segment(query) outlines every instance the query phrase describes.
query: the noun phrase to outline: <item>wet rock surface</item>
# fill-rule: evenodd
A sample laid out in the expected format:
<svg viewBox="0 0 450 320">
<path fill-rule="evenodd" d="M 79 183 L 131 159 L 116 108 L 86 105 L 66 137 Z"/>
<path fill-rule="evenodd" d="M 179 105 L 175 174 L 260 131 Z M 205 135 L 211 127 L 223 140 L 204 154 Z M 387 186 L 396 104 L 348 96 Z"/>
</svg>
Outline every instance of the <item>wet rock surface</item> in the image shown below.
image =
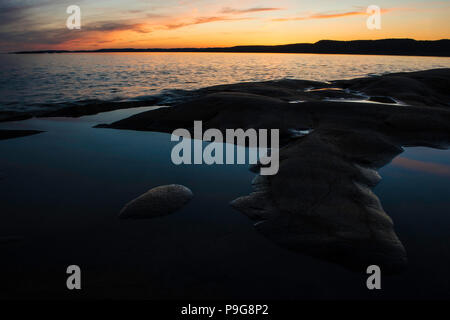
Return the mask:
<svg viewBox="0 0 450 320">
<path fill-rule="evenodd" d="M 253 183 L 254 192 L 233 201 L 232 206 L 256 222 L 254 227 L 269 239 L 286 248 L 338 263 L 352 269 L 362 271 L 370 264 L 380 265 L 385 272 L 399 272 L 407 266 L 407 253 L 394 231 L 394 224 L 371 189 L 380 181 L 377 169 L 385 165 L 402 152 L 402 146 L 423 146 L 442 147 L 450 144 L 450 84 L 450 69 L 438 69 L 429 71 L 395 74 L 351 80 L 336 81 L 331 84 L 297 80 L 286 80 L 261 83 L 249 83 L 219 86 L 199 90 L 193 94 L 194 98 L 169 108 L 145 112 L 103 127 L 111 128 L 171 132 L 178 128 L 192 129 L 194 120 L 202 120 L 204 128 L 217 128 L 223 130 L 230 128 L 280 129 L 282 144 L 280 151 L 280 168 L 277 175 L 257 178 Z M 405 102 L 409 106 L 395 105 L 388 103 L 369 103 L 326 101 L 339 95 L 346 98 L 350 95 L 360 99 L 361 95 L 389 97 Z M 305 135 L 293 138 L 292 129 L 299 130 L 314 129 Z M 295 105 L 288 101 L 306 101 Z"/>
<path fill-rule="evenodd" d="M 119 217 L 122 219 L 148 219 L 168 215 L 179 210 L 189 202 L 194 196 L 190 189 L 181 185 L 164 185 L 166 186 L 161 186 L 151 189 L 142 195 L 126 204 L 120 213 Z"/>
<path fill-rule="evenodd" d="M 336 81 L 333 83 L 345 89 L 361 91 L 368 95 L 375 95 L 392 97 L 412 105 L 427 106 L 435 106 L 450 107 L 450 86 L 449 69 L 435 69 L 423 71 L 406 73 L 407 72 L 389 74 L 378 77 L 372 77 L 349 80 Z"/>
<path fill-rule="evenodd" d="M 386 272 L 398 272 L 405 268 L 407 260 L 405 249 L 395 233 L 392 221 L 384 211 L 379 200 L 370 188 L 378 183 L 379 177 L 375 170 L 370 168 L 379 166 L 387 162 L 403 150 L 392 147 L 381 153 L 371 150 L 360 150 L 355 154 L 349 153 L 352 141 L 347 144 L 334 137 L 342 135 L 342 131 L 318 130 L 298 141 L 290 144 L 280 150 L 280 169 L 277 175 L 266 177 L 254 186 L 255 191 L 251 194 L 234 200 L 232 206 L 256 222 L 256 229 L 271 240 L 282 246 L 320 258 L 339 263 L 351 269 L 362 271 L 369 265 L 377 264 Z M 382 151 L 380 147 L 373 150 Z"/>
<path fill-rule="evenodd" d="M 16 121 L 25 120 L 30 118 L 33 116 L 29 113 L 18 112 L 12 111 L 0 111 L 0 122 L 12 121 Z"/>
<path fill-rule="evenodd" d="M 370 101 L 383 103 L 394 104 L 397 102 L 395 100 L 389 97 L 379 96 L 373 96 L 368 99 Z"/>
<path fill-rule="evenodd" d="M 17 138 L 32 135 L 38 134 L 43 132 L 44 131 L 30 130 L 0 130 L 0 140 L 3 140 Z"/>
</svg>

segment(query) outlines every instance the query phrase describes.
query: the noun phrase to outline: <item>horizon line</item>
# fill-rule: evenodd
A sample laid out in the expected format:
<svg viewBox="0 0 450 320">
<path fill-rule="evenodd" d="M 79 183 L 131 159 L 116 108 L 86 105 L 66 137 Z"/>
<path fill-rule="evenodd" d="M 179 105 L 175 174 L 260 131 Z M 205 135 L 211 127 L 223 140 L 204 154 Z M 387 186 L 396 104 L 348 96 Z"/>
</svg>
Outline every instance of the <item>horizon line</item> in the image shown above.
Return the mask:
<svg viewBox="0 0 450 320">
<path fill-rule="evenodd" d="M 63 50 L 53 49 L 6 52 L 3 53 L 12 54 L 67 53 L 93 53 L 116 52 L 204 52 L 243 53 L 308 53 L 351 54 L 378 55 L 382 54 L 391 55 L 399 55 L 403 54 L 407 55 L 428 56 L 432 55 L 441 56 L 450 56 L 450 48 L 443 48 L 437 47 L 429 48 L 419 48 L 418 44 L 431 44 L 444 41 L 450 41 L 450 39 L 446 38 L 435 40 L 418 40 L 410 38 L 388 38 L 384 39 L 337 40 L 325 39 L 310 43 L 293 43 L 274 45 L 239 45 L 224 47 L 190 47 L 168 48 L 112 48 L 90 49 Z M 386 41 L 394 41 L 403 42 L 407 41 L 413 44 L 416 44 L 416 48 L 399 48 L 385 47 L 367 48 L 361 47 L 357 48 L 353 47 L 340 48 L 324 47 L 316 48 L 322 44 L 327 42 L 334 43 L 351 43 L 355 44 L 367 42 L 383 42 Z"/>
</svg>

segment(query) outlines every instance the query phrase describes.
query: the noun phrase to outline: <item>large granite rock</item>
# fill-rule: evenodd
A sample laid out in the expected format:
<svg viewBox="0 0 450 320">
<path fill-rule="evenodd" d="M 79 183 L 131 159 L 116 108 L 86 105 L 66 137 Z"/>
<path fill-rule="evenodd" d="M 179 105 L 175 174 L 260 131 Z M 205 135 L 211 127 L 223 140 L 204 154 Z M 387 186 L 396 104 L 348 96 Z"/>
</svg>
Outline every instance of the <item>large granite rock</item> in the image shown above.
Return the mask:
<svg viewBox="0 0 450 320">
<path fill-rule="evenodd" d="M 377 264 L 387 273 L 399 272 L 407 266 L 406 250 L 396 235 L 392 221 L 371 189 L 382 179 L 376 171 L 403 151 L 402 146 L 423 146 L 444 147 L 450 144 L 450 95 L 448 89 L 450 81 L 450 68 L 419 72 L 395 74 L 325 83 L 297 80 L 289 80 L 217 86 L 194 91 L 190 100 L 165 109 L 145 112 L 102 127 L 170 132 L 178 128 L 192 129 L 195 120 L 203 120 L 203 129 L 214 128 L 222 129 L 249 128 L 280 129 L 281 141 L 279 173 L 273 176 L 258 176 L 253 182 L 254 192 L 233 201 L 232 206 L 256 222 L 255 229 L 280 246 L 316 257 L 334 262 L 355 270 L 365 271 L 368 265 Z M 361 99 L 361 96 L 384 97 L 376 103 L 348 101 L 349 97 Z M 306 135 L 293 135 L 291 131 L 310 129 Z M 392 104 L 396 99 L 407 104 Z M 252 170 L 258 172 L 259 166 L 252 166 Z"/>
<path fill-rule="evenodd" d="M 166 186 L 161 186 L 151 189 L 144 194 L 133 200 L 124 206 L 120 213 L 120 219 L 147 219 L 167 215 L 172 213 L 180 209 L 190 201 L 193 197 L 192 191 L 187 187 L 180 185 L 164 185 Z"/>
<path fill-rule="evenodd" d="M 373 264 L 379 265 L 385 273 L 392 273 L 403 270 L 406 266 L 407 261 L 405 249 L 395 233 L 392 221 L 384 211 L 379 200 L 370 188 L 376 185 L 380 180 L 378 173 L 373 169 L 390 161 L 393 157 L 402 152 L 402 149 L 391 145 L 380 137 L 373 134 L 353 134 L 351 138 L 345 137 L 348 133 L 341 130 L 315 130 L 313 133 L 281 149 L 280 156 L 281 161 L 278 174 L 273 176 L 257 176 L 253 183 L 254 192 L 247 196 L 240 197 L 231 203 L 233 207 L 255 221 L 255 228 L 265 236 L 281 246 L 316 257 L 341 264 L 353 270 L 364 271 L 367 266 Z"/>
<path fill-rule="evenodd" d="M 442 68 L 430 70 L 414 72 L 409 72 L 393 73 L 380 76 L 361 78 L 356 79 L 335 81 L 334 84 L 350 90 L 361 91 L 369 95 L 388 96 L 392 97 L 412 105 L 431 107 L 437 106 L 450 107 L 450 84 L 449 69 Z"/>
</svg>

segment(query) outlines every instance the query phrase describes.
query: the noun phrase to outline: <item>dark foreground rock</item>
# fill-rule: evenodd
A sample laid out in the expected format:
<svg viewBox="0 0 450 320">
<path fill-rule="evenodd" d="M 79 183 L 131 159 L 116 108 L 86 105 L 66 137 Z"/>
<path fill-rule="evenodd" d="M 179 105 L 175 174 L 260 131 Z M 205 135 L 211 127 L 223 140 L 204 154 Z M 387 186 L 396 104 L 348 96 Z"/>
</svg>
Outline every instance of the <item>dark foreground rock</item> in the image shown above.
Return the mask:
<svg viewBox="0 0 450 320">
<path fill-rule="evenodd" d="M 439 69 L 420 72 L 405 73 L 325 83 L 297 80 L 289 80 L 219 86 L 197 90 L 193 99 L 169 108 L 145 112 L 102 127 L 110 128 L 170 132 L 178 128 L 192 129 L 194 120 L 202 120 L 204 129 L 251 128 L 280 129 L 282 143 L 278 175 L 257 177 L 253 184 L 255 192 L 232 201 L 232 206 L 255 221 L 255 228 L 269 239 L 286 248 L 338 263 L 352 269 L 363 271 L 371 264 L 379 265 L 384 272 L 399 272 L 407 266 L 407 257 L 405 249 L 395 233 L 393 222 L 383 209 L 379 200 L 371 190 L 380 180 L 377 169 L 385 165 L 403 151 L 402 146 L 420 146 L 445 147 L 450 144 L 450 69 Z M 361 100 L 361 96 L 385 98 L 373 98 L 377 103 L 352 102 L 347 99 Z M 307 135 L 292 135 L 294 130 L 314 129 Z M 398 99 L 405 104 L 391 104 Z"/>
<path fill-rule="evenodd" d="M 28 119 L 32 118 L 32 114 L 25 112 L 5 111 L 0 111 L 0 122 L 13 121 L 19 121 Z"/>
<path fill-rule="evenodd" d="M 17 121 L 28 119 L 35 117 L 41 118 L 44 117 L 68 117 L 75 118 L 122 109 L 126 109 L 151 106 L 166 106 L 177 101 L 187 98 L 193 94 L 190 91 L 174 89 L 172 90 L 167 90 L 160 94 L 144 97 L 134 100 L 123 100 L 115 101 L 101 100 L 93 99 L 62 103 L 45 103 L 34 105 L 33 111 L 16 111 L 8 110 L 0 111 L 0 122 Z"/>
<path fill-rule="evenodd" d="M 124 109 L 148 106 L 152 106 L 162 101 L 158 96 L 148 98 L 144 101 L 123 101 L 115 102 L 95 100 L 81 101 L 77 103 L 67 103 L 63 106 L 59 106 L 59 109 L 51 110 L 56 106 L 43 104 L 39 106 L 40 110 L 14 112 L 16 111 L 0 111 L 0 122 L 17 121 L 29 119 L 35 117 L 69 117 L 76 118 L 84 116 L 97 114 L 103 112 L 107 112 L 120 109 Z"/>
<path fill-rule="evenodd" d="M 372 130 L 385 134 L 403 145 L 419 144 L 432 145 L 434 140 L 445 140 L 449 133 L 450 111 L 449 105 L 450 95 L 446 85 L 450 80 L 450 69 L 437 69 L 427 71 L 389 75 L 352 80 L 338 81 L 332 84 L 299 80 L 287 80 L 258 83 L 247 83 L 216 86 L 198 90 L 189 101 L 175 105 L 174 107 L 141 113 L 111 124 L 102 124 L 97 127 L 109 128 L 171 132 L 178 128 L 192 129 L 194 120 L 203 120 L 203 129 L 214 128 L 223 129 L 230 128 L 279 128 L 283 134 L 289 134 L 290 129 L 329 127 L 347 128 L 351 130 Z M 363 103 L 349 101 L 349 93 L 355 99 L 361 100 L 361 93 L 368 96 L 373 96 L 361 89 L 368 87 L 371 82 L 370 89 L 376 92 L 375 97 L 383 96 L 388 103 Z M 390 96 L 404 102 L 409 102 L 409 106 L 392 105 Z M 358 91 L 336 90 L 336 86 L 357 88 Z M 416 90 L 419 85 L 428 81 L 427 90 Z M 348 100 L 336 101 L 328 101 L 340 97 Z M 383 85 L 385 81 L 391 83 L 391 87 Z M 290 103 L 294 101 L 303 101 L 299 103 Z M 425 106 L 422 101 L 428 102 Z"/>
<path fill-rule="evenodd" d="M 276 176 L 258 176 L 258 181 L 253 185 L 255 190 L 252 194 L 233 200 L 232 206 L 256 222 L 255 226 L 257 230 L 279 245 L 320 258 L 339 263 L 352 269 L 362 271 L 372 264 L 377 264 L 386 272 L 396 272 L 405 268 L 407 260 L 404 247 L 394 232 L 393 223 L 383 209 L 379 200 L 370 188 L 376 185 L 381 178 L 373 168 L 381 166 L 397 154 L 401 153 L 402 149 L 385 141 L 382 137 L 356 135 L 347 143 L 346 135 L 352 133 L 341 130 L 316 130 L 307 136 L 280 149 L 280 170 Z M 368 146 L 364 149 L 355 149 L 355 153 L 351 152 L 354 143 Z"/>
<path fill-rule="evenodd" d="M 381 77 L 372 77 L 349 80 L 335 81 L 334 84 L 346 89 L 364 92 L 369 95 L 386 96 L 395 98 L 409 104 L 423 106 L 435 106 L 450 107 L 450 86 L 449 69 L 435 69 L 431 70 L 407 73 L 405 72 L 388 74 Z"/>
<path fill-rule="evenodd" d="M 44 131 L 30 130 L 0 130 L 0 140 L 2 140 L 16 138 L 32 135 L 38 134 L 43 132 Z"/>
<path fill-rule="evenodd" d="M 161 101 L 160 97 L 154 96 L 156 97 L 150 97 L 144 101 L 125 101 L 119 102 L 99 101 L 95 100 L 87 101 L 82 101 L 82 103 L 76 103 L 70 104 L 60 109 L 48 111 L 44 111 L 36 115 L 39 117 L 73 117 L 75 118 L 88 115 L 92 115 L 97 114 L 103 112 L 107 112 L 119 109 L 124 109 L 140 107 L 145 106 L 154 105 Z"/>
<path fill-rule="evenodd" d="M 187 187 L 180 185 L 164 185 L 166 186 L 161 186 L 151 189 L 144 194 L 133 200 L 124 206 L 120 213 L 120 219 L 146 219 L 158 217 L 170 214 L 180 209 L 190 201 L 193 197 L 192 191 Z"/>
</svg>

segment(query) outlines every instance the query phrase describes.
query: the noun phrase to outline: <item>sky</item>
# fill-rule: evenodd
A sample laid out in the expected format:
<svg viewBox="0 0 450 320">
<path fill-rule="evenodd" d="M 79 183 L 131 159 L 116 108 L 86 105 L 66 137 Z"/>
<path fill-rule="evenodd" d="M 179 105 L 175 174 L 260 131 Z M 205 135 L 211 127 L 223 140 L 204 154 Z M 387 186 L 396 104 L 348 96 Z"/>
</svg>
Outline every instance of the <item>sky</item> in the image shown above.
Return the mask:
<svg viewBox="0 0 450 320">
<path fill-rule="evenodd" d="M 312 43 L 323 39 L 344 40 L 394 38 L 410 38 L 421 40 L 450 39 L 450 0 L 440 1 L 408 0 L 307 0 L 163 0 L 0 0 L 0 52 L 53 49 L 78 50 L 108 48 L 152 48 L 215 47 L 241 45 L 271 45 L 295 43 Z M 70 15 L 66 11 L 69 5 L 77 5 L 81 10 L 81 30 L 69 30 L 66 26 L 66 20 Z M 366 10 L 369 5 L 378 5 L 381 9 L 381 29 L 368 29 L 366 23 L 368 16 Z"/>
</svg>

